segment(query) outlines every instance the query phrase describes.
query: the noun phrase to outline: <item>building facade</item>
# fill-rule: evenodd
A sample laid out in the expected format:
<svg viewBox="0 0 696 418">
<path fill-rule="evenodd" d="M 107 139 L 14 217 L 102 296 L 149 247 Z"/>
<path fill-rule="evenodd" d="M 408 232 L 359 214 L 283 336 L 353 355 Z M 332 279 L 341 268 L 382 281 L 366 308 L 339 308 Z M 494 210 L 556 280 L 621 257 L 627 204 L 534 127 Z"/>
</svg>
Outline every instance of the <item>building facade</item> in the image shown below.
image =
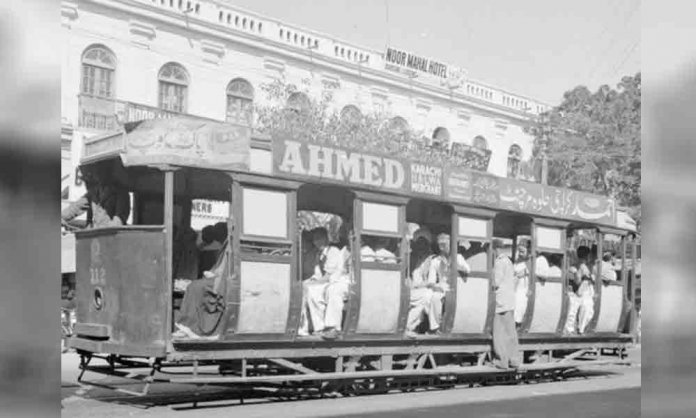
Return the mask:
<svg viewBox="0 0 696 418">
<path fill-rule="evenodd" d="M 463 70 L 392 48 L 379 51 L 354 45 L 331 36 L 237 8 L 222 0 L 62 0 L 62 30 L 64 38 L 62 93 L 63 198 L 69 202 L 85 193 L 76 174 L 84 139 L 115 129 L 123 122 L 183 114 L 209 119 L 254 125 L 253 105 L 268 101 L 260 86 L 279 80 L 302 87 L 308 96 L 319 96 L 326 85 L 338 85 L 331 106 L 337 111 L 380 112 L 432 138 L 491 150 L 488 171 L 499 176 L 515 176 L 519 170 L 519 162 L 530 157 L 534 139 L 523 131 L 531 119 L 549 108 L 546 104 L 467 78 Z M 218 212 L 206 207 L 201 216 Z"/>
</svg>

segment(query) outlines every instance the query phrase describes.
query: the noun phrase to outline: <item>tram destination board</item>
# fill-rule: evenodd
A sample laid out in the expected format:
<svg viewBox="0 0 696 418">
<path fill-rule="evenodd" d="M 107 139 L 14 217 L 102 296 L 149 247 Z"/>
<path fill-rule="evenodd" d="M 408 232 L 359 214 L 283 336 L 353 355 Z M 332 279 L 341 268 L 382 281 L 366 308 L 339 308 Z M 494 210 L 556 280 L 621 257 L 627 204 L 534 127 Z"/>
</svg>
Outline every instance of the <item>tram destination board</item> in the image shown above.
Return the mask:
<svg viewBox="0 0 696 418">
<path fill-rule="evenodd" d="M 602 196 L 566 189 L 500 177 L 484 172 L 457 167 L 433 165 L 333 146 L 327 146 L 308 142 L 273 139 L 273 166 L 274 174 L 306 181 L 322 181 L 411 196 L 416 195 L 445 201 L 527 213 L 538 216 L 568 219 L 610 225 L 614 225 L 616 218 L 616 208 L 614 200 Z"/>
</svg>

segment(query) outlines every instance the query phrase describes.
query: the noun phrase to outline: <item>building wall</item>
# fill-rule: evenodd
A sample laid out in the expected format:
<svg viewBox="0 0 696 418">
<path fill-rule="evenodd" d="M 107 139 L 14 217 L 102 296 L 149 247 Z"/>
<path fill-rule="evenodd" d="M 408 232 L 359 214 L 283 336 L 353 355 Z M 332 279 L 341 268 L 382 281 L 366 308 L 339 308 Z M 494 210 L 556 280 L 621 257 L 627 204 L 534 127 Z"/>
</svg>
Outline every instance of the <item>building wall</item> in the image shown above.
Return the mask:
<svg viewBox="0 0 696 418">
<path fill-rule="evenodd" d="M 81 55 L 90 45 L 101 44 L 113 51 L 117 61 L 114 86 L 116 100 L 156 107 L 158 103 L 158 72 L 165 63 L 173 61 L 183 65 L 189 73 L 187 113 L 217 120 L 225 120 L 227 84 L 234 78 L 243 77 L 255 87 L 255 102 L 264 103 L 265 98 L 260 86 L 277 78 L 284 78 L 286 82 L 306 87 L 312 95 L 318 96 L 325 81 L 340 82 L 333 105 L 336 110 L 353 103 L 364 112 L 383 110 L 388 114 L 405 118 L 413 128 L 430 136 L 437 127 L 447 127 L 452 141 L 471 144 L 475 136 L 484 135 L 492 152 L 488 171 L 500 176 L 506 176 L 508 150 L 512 144 L 520 145 L 525 159 L 531 154 L 532 138 L 522 131 L 530 117 L 548 107 L 542 104 L 468 79 L 452 93 L 427 76 L 411 79 L 384 69 L 381 53 L 349 44 L 332 37 L 231 7 L 227 3 L 213 0 L 181 2 L 183 10 L 190 2 L 191 12 L 183 14 L 178 1 L 144 0 L 75 0 L 62 2 L 64 50 L 62 107 L 64 120 L 74 128 L 72 147 L 72 165 L 79 161 L 84 139 L 101 132 L 80 125 L 80 101 Z M 83 192 L 80 187 L 72 187 L 69 196 L 73 200 Z M 318 48 L 310 50 L 300 44 L 304 36 L 308 45 L 317 42 Z M 355 62 L 355 55 L 370 58 L 359 66 Z M 526 113 L 520 110 L 523 105 L 530 109 Z M 352 52 L 352 61 L 346 57 Z"/>
</svg>

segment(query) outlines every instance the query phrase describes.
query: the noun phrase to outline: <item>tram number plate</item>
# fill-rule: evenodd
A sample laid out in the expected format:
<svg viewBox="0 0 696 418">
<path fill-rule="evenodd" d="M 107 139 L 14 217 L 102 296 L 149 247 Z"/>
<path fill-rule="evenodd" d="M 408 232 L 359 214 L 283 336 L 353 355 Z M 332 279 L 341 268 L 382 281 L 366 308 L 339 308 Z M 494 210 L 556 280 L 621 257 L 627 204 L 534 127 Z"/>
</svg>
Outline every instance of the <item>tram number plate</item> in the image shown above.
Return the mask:
<svg viewBox="0 0 696 418">
<path fill-rule="evenodd" d="M 90 283 L 93 285 L 106 285 L 106 270 L 102 267 L 90 267 Z"/>
</svg>

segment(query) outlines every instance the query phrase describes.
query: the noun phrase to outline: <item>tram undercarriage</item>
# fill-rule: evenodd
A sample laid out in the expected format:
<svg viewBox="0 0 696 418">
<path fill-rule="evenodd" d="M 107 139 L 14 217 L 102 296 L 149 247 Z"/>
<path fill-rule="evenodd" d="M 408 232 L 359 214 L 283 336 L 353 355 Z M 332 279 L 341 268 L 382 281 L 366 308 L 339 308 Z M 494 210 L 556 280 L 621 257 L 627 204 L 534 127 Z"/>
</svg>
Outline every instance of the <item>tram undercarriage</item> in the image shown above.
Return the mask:
<svg viewBox="0 0 696 418">
<path fill-rule="evenodd" d="M 110 388 L 133 396 L 147 396 L 153 383 L 163 383 L 192 385 L 196 387 L 221 386 L 245 390 L 266 389 L 269 397 L 287 399 L 333 396 L 351 396 L 394 392 L 508 384 L 532 383 L 563 380 L 590 366 L 623 365 L 631 364 L 626 358 L 627 343 L 614 341 L 597 343 L 523 344 L 519 348 L 524 354 L 524 363 L 518 370 L 501 370 L 488 365 L 490 350 L 481 346 L 454 352 L 452 346 L 430 345 L 397 350 L 385 347 L 369 349 L 356 347 L 282 350 L 230 350 L 226 359 L 221 359 L 211 352 L 195 351 L 176 351 L 163 358 L 136 358 L 112 354 L 102 355 L 77 349 L 81 357 L 79 382 L 104 387 L 103 384 L 83 380 L 85 372 L 124 378 L 143 383 L 142 390 L 137 391 L 115 387 Z M 93 360 L 102 360 L 104 364 L 93 364 Z M 190 401 L 195 404 L 199 401 L 193 396 Z"/>
</svg>

